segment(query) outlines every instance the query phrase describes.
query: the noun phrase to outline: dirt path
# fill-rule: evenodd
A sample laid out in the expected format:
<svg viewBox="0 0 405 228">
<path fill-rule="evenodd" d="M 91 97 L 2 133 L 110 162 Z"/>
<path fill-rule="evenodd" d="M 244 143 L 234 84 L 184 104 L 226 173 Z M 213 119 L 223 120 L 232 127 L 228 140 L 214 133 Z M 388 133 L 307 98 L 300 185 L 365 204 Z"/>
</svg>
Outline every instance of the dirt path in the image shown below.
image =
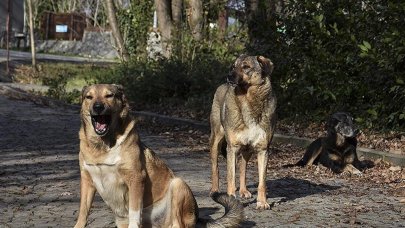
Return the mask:
<svg viewBox="0 0 405 228">
<path fill-rule="evenodd" d="M 30 102 L 10 100 L 4 96 L 0 97 L 0 227 L 72 227 L 76 220 L 79 204 L 79 195 L 78 140 L 77 133 L 80 125 L 78 111 L 66 108 L 50 108 L 36 105 Z M 405 197 L 405 187 L 403 171 L 383 169 L 391 179 L 387 182 L 377 183 L 368 172 L 361 178 L 329 175 L 324 169 L 281 168 L 289 158 L 297 158 L 302 154 L 301 150 L 280 144 L 271 150 L 275 152 L 270 157 L 268 176 L 268 199 L 273 205 L 270 211 L 254 211 L 255 201 L 244 201 L 247 220 L 242 227 L 304 227 L 311 226 L 342 227 L 405 227 L 405 204 L 399 201 Z M 165 160 L 178 176 L 183 177 L 191 187 L 196 197 L 203 216 L 219 217 L 222 213 L 222 209 L 207 197 L 210 186 L 210 165 L 207 147 L 207 135 L 192 131 L 175 128 L 169 131 L 163 127 L 157 129 L 150 125 L 142 124 L 140 128 L 142 140 L 159 154 Z M 93 206 L 89 221 L 89 227 L 114 227 L 113 215 L 98 196 Z M 257 176 L 255 163 L 251 163 L 248 183 L 255 194 Z M 225 191 L 224 174 L 225 160 L 221 160 L 221 189 Z"/>
</svg>

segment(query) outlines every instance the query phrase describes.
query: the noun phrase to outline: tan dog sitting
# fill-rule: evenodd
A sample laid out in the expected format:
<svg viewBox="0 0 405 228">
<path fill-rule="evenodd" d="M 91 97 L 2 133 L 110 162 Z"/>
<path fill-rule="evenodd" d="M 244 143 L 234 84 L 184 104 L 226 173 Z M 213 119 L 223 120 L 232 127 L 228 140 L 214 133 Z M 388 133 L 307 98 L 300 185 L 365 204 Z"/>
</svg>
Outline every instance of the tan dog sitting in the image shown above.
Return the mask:
<svg viewBox="0 0 405 228">
<path fill-rule="evenodd" d="M 275 119 L 276 99 L 271 86 L 270 78 L 273 68 L 272 62 L 267 58 L 260 56 L 250 56 L 242 55 L 235 61 L 231 73 L 228 77 L 228 84 L 221 85 L 217 90 L 214 96 L 210 118 L 211 129 L 210 148 L 212 167 L 212 185 L 211 192 L 217 192 L 219 188 L 218 154 L 226 147 L 227 167 L 227 193 L 230 195 L 235 195 L 235 167 L 238 154 L 242 153 L 242 159 L 240 165 L 240 186 L 239 193 L 242 198 L 249 198 L 252 196 L 246 186 L 246 166 L 253 152 L 257 154 L 259 179 L 257 203 L 257 209 L 269 209 L 270 207 L 266 200 L 266 172 L 268 156 L 268 148 L 273 136 L 275 125 Z"/>
<path fill-rule="evenodd" d="M 135 128 L 135 121 L 129 114 L 129 108 L 121 86 L 114 85 L 98 84 L 84 88 L 82 93 L 81 128 L 79 133 L 80 141 L 80 152 L 79 156 L 81 180 L 80 207 L 78 219 L 75 227 L 84 227 L 87 219 L 96 190 L 114 213 L 117 227 L 194 227 L 198 225 L 212 227 L 235 227 L 243 220 L 243 207 L 240 202 L 226 194 L 215 194 L 213 198 L 227 209 L 223 217 L 215 221 L 209 222 L 198 219 L 198 207 L 195 199 L 188 185 L 181 178 L 176 178 L 171 170 L 151 150 L 141 143 L 139 136 Z"/>
</svg>

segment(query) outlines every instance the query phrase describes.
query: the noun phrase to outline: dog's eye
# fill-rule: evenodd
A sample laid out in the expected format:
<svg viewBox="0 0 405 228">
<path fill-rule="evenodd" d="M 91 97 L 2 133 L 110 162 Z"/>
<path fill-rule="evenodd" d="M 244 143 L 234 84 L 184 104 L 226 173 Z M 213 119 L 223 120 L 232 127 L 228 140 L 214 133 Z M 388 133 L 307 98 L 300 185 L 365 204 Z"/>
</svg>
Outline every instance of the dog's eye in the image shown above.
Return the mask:
<svg viewBox="0 0 405 228">
<path fill-rule="evenodd" d="M 115 95 L 113 94 L 108 94 L 104 97 L 107 98 L 111 98 Z"/>
<path fill-rule="evenodd" d="M 93 99 L 93 97 L 89 95 L 84 97 L 89 100 Z"/>
<path fill-rule="evenodd" d="M 242 69 L 246 70 L 250 68 L 250 66 L 248 65 L 244 65 L 243 64 Z"/>
</svg>

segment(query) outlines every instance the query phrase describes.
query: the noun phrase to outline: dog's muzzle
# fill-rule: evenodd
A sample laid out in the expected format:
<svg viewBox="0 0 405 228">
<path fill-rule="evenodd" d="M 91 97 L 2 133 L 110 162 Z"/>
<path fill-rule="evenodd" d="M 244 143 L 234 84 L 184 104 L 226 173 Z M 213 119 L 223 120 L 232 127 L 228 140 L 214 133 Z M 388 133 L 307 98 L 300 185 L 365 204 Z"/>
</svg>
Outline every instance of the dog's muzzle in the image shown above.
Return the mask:
<svg viewBox="0 0 405 228">
<path fill-rule="evenodd" d="M 226 78 L 228 84 L 232 86 L 236 86 L 237 84 L 236 77 L 238 77 L 234 74 L 229 74 Z"/>
<path fill-rule="evenodd" d="M 346 125 L 338 124 L 338 132 L 344 136 L 344 137 L 349 138 L 356 138 L 360 131 L 358 129 L 354 128 L 351 126 Z"/>
<path fill-rule="evenodd" d="M 111 121 L 111 115 L 106 114 L 106 108 L 104 104 L 100 102 L 95 102 L 92 108 L 91 117 L 91 121 L 96 134 L 101 136 L 105 135 L 108 131 Z"/>
<path fill-rule="evenodd" d="M 236 84 L 232 79 L 231 81 L 228 77 L 227 80 L 227 84 L 234 87 L 237 86 L 237 82 Z"/>
</svg>

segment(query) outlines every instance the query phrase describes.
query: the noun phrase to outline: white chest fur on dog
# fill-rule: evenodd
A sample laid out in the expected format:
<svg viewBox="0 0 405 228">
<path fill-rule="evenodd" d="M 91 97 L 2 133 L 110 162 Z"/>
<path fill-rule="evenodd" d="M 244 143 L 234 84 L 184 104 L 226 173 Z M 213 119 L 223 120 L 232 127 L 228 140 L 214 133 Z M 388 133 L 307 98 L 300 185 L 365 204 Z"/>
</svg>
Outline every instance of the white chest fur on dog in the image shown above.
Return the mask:
<svg viewBox="0 0 405 228">
<path fill-rule="evenodd" d="M 100 195 L 106 203 L 112 209 L 115 214 L 121 217 L 128 217 L 128 202 L 127 197 L 128 189 L 123 180 L 120 176 L 118 172 L 118 164 L 121 159 L 120 154 L 120 146 L 112 148 L 103 163 L 99 164 L 88 164 L 84 162 L 83 166 L 89 173 L 93 181 L 95 187 Z"/>
<path fill-rule="evenodd" d="M 238 140 L 244 145 L 250 145 L 254 147 L 259 143 L 266 139 L 266 133 L 262 128 L 255 120 L 256 119 L 252 118 L 251 111 L 250 107 L 245 103 L 242 106 L 241 114 L 246 127 L 243 131 L 238 132 L 237 137 Z"/>
</svg>

